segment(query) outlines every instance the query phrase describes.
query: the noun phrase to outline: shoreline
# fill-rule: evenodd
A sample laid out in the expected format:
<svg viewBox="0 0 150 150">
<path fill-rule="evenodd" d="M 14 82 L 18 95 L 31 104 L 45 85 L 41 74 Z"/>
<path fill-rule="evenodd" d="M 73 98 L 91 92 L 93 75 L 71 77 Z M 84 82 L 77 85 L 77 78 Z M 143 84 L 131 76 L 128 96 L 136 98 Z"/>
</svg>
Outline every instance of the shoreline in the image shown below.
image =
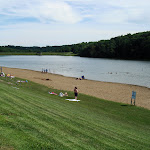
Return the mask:
<svg viewBox="0 0 150 150">
<path fill-rule="evenodd" d="M 119 82 L 113 82 L 109 81 L 111 82 L 107 81 L 103 81 L 88 79 L 83 79 L 85 80 L 98 82 L 111 83 L 117 84 L 121 84 L 128 85 L 141 87 L 150 89 L 150 87 L 142 85 L 139 85 L 126 83 L 121 82 L 123 83 Z M 52 73 L 48 73 L 51 74 L 61 76 L 68 78 L 72 78 L 76 79 L 78 77 L 71 77 L 59 74 Z M 29 70 L 31 69 L 23 69 L 25 70 Z M 19 68 L 13 68 L 16 69 L 21 69 Z M 36 70 L 30 70 L 32 71 L 36 71 Z M 37 72 L 41 72 L 39 71 L 37 71 Z"/>
<path fill-rule="evenodd" d="M 78 87 L 79 93 L 81 93 L 92 96 L 111 101 L 129 104 L 131 103 L 131 99 L 132 91 L 136 91 L 137 92 L 136 99 L 136 106 L 144 107 L 145 108 L 150 110 L 150 88 L 142 86 L 136 85 L 127 84 L 111 82 L 107 82 L 91 80 L 86 80 L 88 79 L 82 80 L 76 80 L 76 78 L 72 77 L 68 77 L 61 75 L 49 73 L 43 73 L 39 71 L 36 71 L 25 69 L 11 68 L 3 67 L 3 71 L 4 73 L 13 75 L 13 76 L 29 80 L 37 83 L 42 84 L 50 88 L 52 88 L 60 90 L 73 91 L 74 87 Z M 50 80 L 45 80 L 48 79 Z"/>
</svg>

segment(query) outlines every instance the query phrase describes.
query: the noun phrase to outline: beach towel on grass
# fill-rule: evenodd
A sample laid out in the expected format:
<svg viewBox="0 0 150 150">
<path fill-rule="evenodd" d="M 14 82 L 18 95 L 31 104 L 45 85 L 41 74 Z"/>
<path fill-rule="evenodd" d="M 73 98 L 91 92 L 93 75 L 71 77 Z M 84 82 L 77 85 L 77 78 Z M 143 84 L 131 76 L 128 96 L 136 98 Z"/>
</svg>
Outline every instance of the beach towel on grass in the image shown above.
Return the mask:
<svg viewBox="0 0 150 150">
<path fill-rule="evenodd" d="M 71 101 L 76 101 L 77 102 L 81 100 L 71 99 L 65 99 Z"/>
<path fill-rule="evenodd" d="M 47 93 L 52 94 L 57 95 L 57 94 L 53 92 L 49 92 Z"/>
</svg>

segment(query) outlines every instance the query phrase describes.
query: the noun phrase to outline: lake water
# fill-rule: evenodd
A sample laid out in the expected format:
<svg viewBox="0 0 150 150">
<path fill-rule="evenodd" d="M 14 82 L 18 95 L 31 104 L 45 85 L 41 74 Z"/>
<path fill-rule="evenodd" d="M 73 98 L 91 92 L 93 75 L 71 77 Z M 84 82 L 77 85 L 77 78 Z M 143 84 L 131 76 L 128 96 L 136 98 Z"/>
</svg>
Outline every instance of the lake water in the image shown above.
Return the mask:
<svg viewBox="0 0 150 150">
<path fill-rule="evenodd" d="M 86 58 L 74 56 L 0 56 L 0 66 L 3 66 L 13 68 L 18 68 L 34 70 L 38 71 L 42 71 L 42 67 L 44 69 L 48 69 L 49 72 L 56 74 L 58 74 L 71 77 L 80 77 L 84 75 L 86 79 L 101 81 L 112 82 L 124 83 L 129 84 L 145 86 L 150 88 L 150 61 L 142 61 L 120 60 L 111 59 L 91 58 Z"/>
</svg>

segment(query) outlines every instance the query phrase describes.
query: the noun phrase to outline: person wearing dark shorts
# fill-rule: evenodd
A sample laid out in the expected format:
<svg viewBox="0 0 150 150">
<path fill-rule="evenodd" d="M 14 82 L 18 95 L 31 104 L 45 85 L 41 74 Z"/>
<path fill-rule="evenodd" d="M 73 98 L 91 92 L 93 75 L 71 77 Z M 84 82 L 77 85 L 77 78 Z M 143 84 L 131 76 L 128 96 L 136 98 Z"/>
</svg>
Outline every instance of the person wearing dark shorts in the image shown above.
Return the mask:
<svg viewBox="0 0 150 150">
<path fill-rule="evenodd" d="M 77 101 L 78 91 L 77 87 L 76 86 L 74 89 L 75 98 Z"/>
</svg>

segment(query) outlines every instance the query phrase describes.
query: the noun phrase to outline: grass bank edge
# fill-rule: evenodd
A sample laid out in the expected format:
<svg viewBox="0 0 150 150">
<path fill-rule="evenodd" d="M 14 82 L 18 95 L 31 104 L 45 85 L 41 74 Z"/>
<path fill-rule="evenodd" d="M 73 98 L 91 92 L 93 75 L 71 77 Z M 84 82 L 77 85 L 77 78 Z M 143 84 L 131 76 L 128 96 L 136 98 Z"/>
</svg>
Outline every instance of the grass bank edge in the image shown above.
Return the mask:
<svg viewBox="0 0 150 150">
<path fill-rule="evenodd" d="M 65 93 L 66 92 L 70 95 L 72 95 L 68 97 L 70 98 L 74 98 L 74 94 L 73 91 L 61 90 L 47 87 L 47 86 L 37 83 L 36 83 L 32 81 L 28 80 L 28 83 L 29 81 L 32 85 L 29 87 L 25 86 L 25 88 L 28 87 L 26 88 L 31 88 L 32 90 L 35 89 L 41 91 L 41 89 L 46 89 L 44 90 L 46 94 L 47 93 L 50 91 L 54 92 L 58 94 L 61 92 Z M 84 97 L 88 97 L 90 99 L 94 99 L 99 101 L 99 100 L 103 102 L 104 102 L 108 103 L 107 102 L 111 104 L 118 104 L 120 106 L 127 107 L 125 106 L 129 107 L 133 107 L 133 108 L 135 107 L 139 109 L 142 109 L 150 111 L 149 109 L 138 106 L 134 105 L 136 106 L 129 104 L 120 102 L 116 102 L 105 99 L 99 98 L 95 96 L 88 95 L 81 93 L 79 93 L 79 99 Z M 22 80 L 26 81 L 28 79 L 26 79 L 15 77 L 15 82 L 14 80 L 15 84 L 17 80 Z M 0 76 L 0 80 L 3 79 L 7 82 L 7 81 L 11 81 L 11 79 L 6 77 L 5 78 L 1 77 Z M 24 87 L 23 84 L 22 85 L 21 83 L 22 87 Z"/>
<path fill-rule="evenodd" d="M 28 80 L 28 83 L 29 81 L 36 90 L 39 89 L 39 90 L 43 89 L 46 89 L 45 92 L 52 91 L 57 93 L 58 94 L 61 92 L 65 93 L 66 92 L 70 94 L 73 99 L 74 97 L 74 93 L 72 91 L 62 90 L 51 88 L 48 87 L 44 85 Z M 89 97 L 90 99 L 94 99 L 99 100 L 105 102 L 107 102 L 120 105 L 121 106 L 128 106 L 135 107 L 141 109 L 139 108 L 144 109 L 150 111 L 149 109 L 138 106 L 134 105 L 136 106 L 129 104 L 120 102 L 116 102 L 105 99 L 99 98 L 95 96 L 87 95 L 88 94 L 79 93 L 79 99 L 82 95 L 82 97 L 86 96 L 84 97 Z M 7 82 L 12 81 L 10 80 L 13 80 L 8 77 L 0 77 L 0 80 L 2 80 L 2 79 L 6 81 Z M 15 77 L 15 82 L 14 80 L 15 84 L 17 80 L 22 80 L 26 81 L 28 79 L 26 79 Z M 29 88 L 32 86 L 28 87 Z M 24 87 L 23 85 L 22 87 Z"/>
</svg>

